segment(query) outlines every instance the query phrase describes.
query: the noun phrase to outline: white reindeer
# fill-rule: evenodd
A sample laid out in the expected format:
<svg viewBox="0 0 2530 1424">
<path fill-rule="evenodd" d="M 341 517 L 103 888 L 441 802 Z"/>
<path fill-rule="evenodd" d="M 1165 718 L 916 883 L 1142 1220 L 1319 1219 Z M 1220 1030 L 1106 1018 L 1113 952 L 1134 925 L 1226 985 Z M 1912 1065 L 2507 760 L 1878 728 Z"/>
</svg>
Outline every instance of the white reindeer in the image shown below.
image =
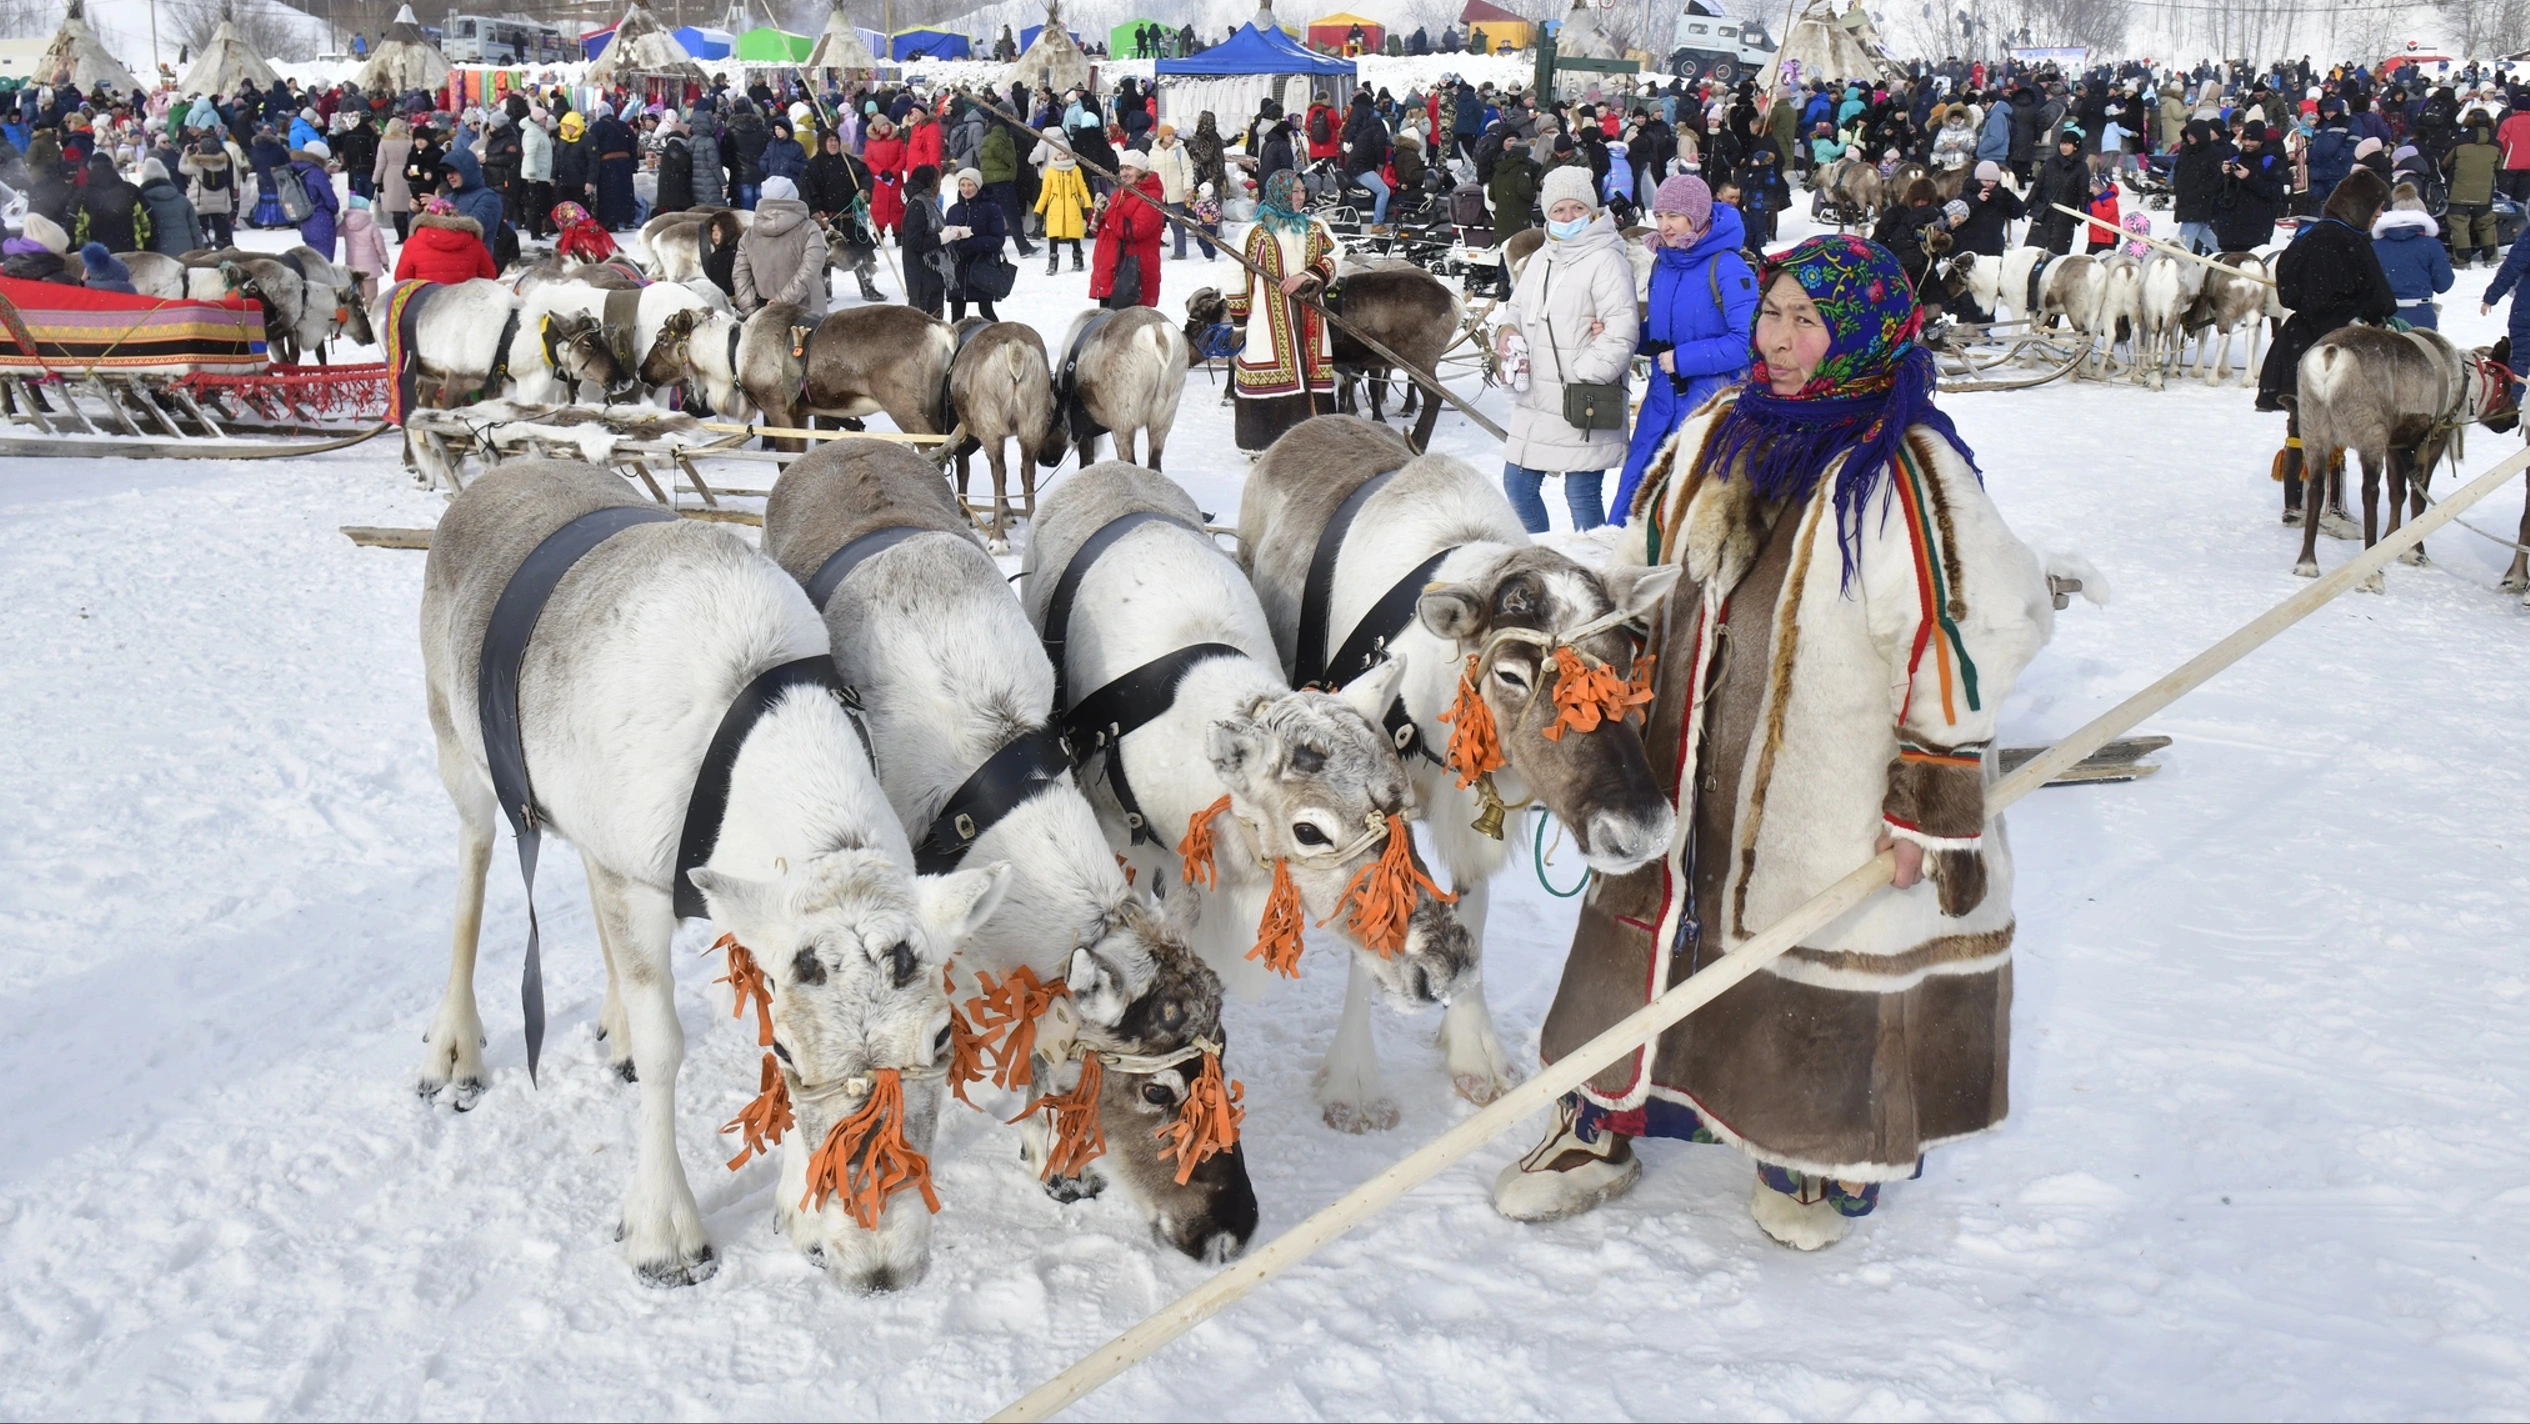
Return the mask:
<svg viewBox="0 0 2530 1424">
<path fill-rule="evenodd" d="M 580 850 L 610 981 L 601 1029 L 641 1093 L 638 1159 L 619 1229 L 630 1262 L 651 1285 L 693 1284 L 717 1269 L 676 1146 L 676 1083 L 685 1041 L 675 1002 L 674 864 L 696 770 L 733 699 L 766 669 L 827 653 L 826 631 L 794 581 L 725 530 L 670 519 L 629 527 L 597 546 L 563 577 L 543 609 L 517 677 L 521 742 L 541 823 Z M 934 1067 L 948 1033 L 941 967 L 997 906 L 1009 873 L 999 865 L 916 879 L 907 842 L 843 705 L 812 685 L 787 691 L 755 725 L 736 755 L 715 848 L 693 875 L 717 931 L 735 937 L 770 978 L 769 1037 L 797 1122 L 782 1144 L 777 1216 L 795 1244 L 855 1288 L 892 1290 L 920 1277 L 927 1259 L 930 1219 L 921 1201 L 890 1197 L 872 1229 L 862 1229 L 838 1199 L 807 1208 L 811 1149 L 855 1109 L 883 1106 L 890 1082 L 903 1084 L 898 1130 L 916 1153 L 929 1145 L 941 1095 Z M 507 463 L 477 479 L 441 517 L 426 567 L 421 622 L 428 705 L 442 778 L 460 815 L 460 872 L 449 987 L 428 1034 L 420 1088 L 432 1097 L 454 1085 L 456 1107 L 472 1107 L 485 1076 L 473 979 L 485 884 L 498 816 L 477 703 L 480 652 L 493 607 L 526 555 L 573 518 L 635 500 L 616 477 L 574 461 Z"/>
<path fill-rule="evenodd" d="M 2207 268 L 2199 299 L 2188 315 L 2188 328 L 2199 333 L 2196 364 L 2209 386 L 2225 384 L 2232 378 L 2231 339 L 2235 331 L 2246 332 L 2248 348 L 2242 383 L 2254 383 L 2259 367 L 2265 322 L 2283 319 L 2275 288 L 2265 279 L 2271 274 L 2266 260 L 2253 255 L 2226 253 L 2223 265 Z"/>
<path fill-rule="evenodd" d="M 2203 264 L 2164 254 L 2156 254 L 2146 264 L 2142 285 L 2140 338 L 2137 375 L 2155 390 L 2164 389 L 2169 371 L 2177 362 L 2186 336 L 2185 319 L 2203 291 L 2207 269 Z"/>
</svg>

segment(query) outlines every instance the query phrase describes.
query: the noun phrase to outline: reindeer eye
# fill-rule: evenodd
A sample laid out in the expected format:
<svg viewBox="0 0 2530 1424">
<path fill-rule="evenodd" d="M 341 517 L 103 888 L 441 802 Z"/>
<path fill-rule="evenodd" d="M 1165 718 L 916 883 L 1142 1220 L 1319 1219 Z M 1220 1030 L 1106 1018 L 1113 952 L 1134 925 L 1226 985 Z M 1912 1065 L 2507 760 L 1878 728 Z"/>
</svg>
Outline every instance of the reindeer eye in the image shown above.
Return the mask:
<svg viewBox="0 0 2530 1424">
<path fill-rule="evenodd" d="M 826 970 L 813 948 L 804 947 L 796 953 L 792 967 L 793 983 L 800 985 L 819 985 L 825 982 Z"/>
<path fill-rule="evenodd" d="M 1156 1106 L 1166 1107 L 1175 1104 L 1175 1093 L 1167 1086 L 1156 1081 L 1145 1085 L 1142 1090 L 1142 1097 L 1146 1102 Z"/>
<path fill-rule="evenodd" d="M 913 979 L 918 970 L 918 964 L 914 953 L 907 942 L 900 941 L 889 950 L 889 959 L 895 987 L 902 988 Z"/>
<path fill-rule="evenodd" d="M 932 1047 L 935 1058 L 949 1051 L 951 1043 L 951 1027 L 944 1023 L 935 1035 Z"/>
<path fill-rule="evenodd" d="M 793 1060 L 790 1051 L 777 1039 L 772 1046 L 773 1053 L 785 1064 L 791 1064 Z"/>
<path fill-rule="evenodd" d="M 1292 829 L 1294 837 L 1301 845 L 1315 847 L 1331 845 L 1329 838 L 1313 824 L 1305 822 L 1294 823 Z"/>
<path fill-rule="evenodd" d="M 1524 691 L 1529 685 L 1526 675 L 1520 671 L 1507 666 L 1498 666 L 1495 671 L 1496 678 L 1508 688 L 1514 691 Z"/>
</svg>

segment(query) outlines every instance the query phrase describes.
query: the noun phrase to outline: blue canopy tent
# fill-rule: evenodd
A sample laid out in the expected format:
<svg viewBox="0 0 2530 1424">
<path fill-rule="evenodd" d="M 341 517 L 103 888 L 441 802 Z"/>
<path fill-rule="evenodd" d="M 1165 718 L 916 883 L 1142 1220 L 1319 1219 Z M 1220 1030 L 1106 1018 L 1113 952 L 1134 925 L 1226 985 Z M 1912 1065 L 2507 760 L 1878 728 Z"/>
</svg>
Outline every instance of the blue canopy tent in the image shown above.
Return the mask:
<svg viewBox="0 0 2530 1424">
<path fill-rule="evenodd" d="M 734 40 L 727 31 L 688 26 L 673 31 L 674 36 L 691 57 L 699 61 L 709 61 L 725 59 L 732 53 Z"/>
<path fill-rule="evenodd" d="M 1324 91 L 1337 106 L 1348 104 L 1358 66 L 1351 60 L 1314 53 L 1278 29 L 1264 32 L 1251 23 L 1222 43 L 1189 57 L 1156 60 L 1161 120 L 1189 131 L 1201 111 L 1212 111 L 1225 134 L 1241 130 L 1262 99 L 1273 96 L 1289 107 L 1295 96 L 1304 108 L 1309 92 Z"/>
<path fill-rule="evenodd" d="M 583 33 L 581 40 L 584 60 L 594 61 L 611 42 L 617 27 L 612 24 L 602 29 Z"/>
<path fill-rule="evenodd" d="M 899 63 L 920 58 L 940 60 L 961 60 L 971 57 L 970 43 L 965 35 L 939 29 L 917 28 L 897 32 L 892 38 L 890 56 Z"/>
</svg>

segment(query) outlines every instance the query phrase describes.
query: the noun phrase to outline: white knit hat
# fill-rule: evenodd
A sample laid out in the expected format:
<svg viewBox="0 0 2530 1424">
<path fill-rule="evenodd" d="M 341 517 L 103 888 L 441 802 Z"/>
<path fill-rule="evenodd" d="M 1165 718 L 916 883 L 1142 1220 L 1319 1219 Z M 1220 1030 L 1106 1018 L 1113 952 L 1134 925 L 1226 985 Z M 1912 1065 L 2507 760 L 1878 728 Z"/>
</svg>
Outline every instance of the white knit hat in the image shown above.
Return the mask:
<svg viewBox="0 0 2530 1424">
<path fill-rule="evenodd" d="M 956 173 L 953 181 L 960 184 L 971 181 L 976 184 L 979 190 L 983 187 L 983 180 L 979 170 L 971 166 L 959 169 Z"/>
<path fill-rule="evenodd" d="M 1578 200 L 1595 211 L 1598 205 L 1590 168 L 1579 165 L 1565 165 L 1550 171 L 1541 185 L 1540 198 L 1541 211 L 1551 211 L 1558 203 L 1568 200 Z"/>
<path fill-rule="evenodd" d="M 791 179 L 778 175 L 773 175 L 765 178 L 759 188 L 760 197 L 767 200 L 796 199 L 798 195 L 797 187 Z"/>
<path fill-rule="evenodd" d="M 23 235 L 56 255 L 66 254 L 69 246 L 69 235 L 61 226 L 40 212 L 30 210 L 24 218 Z"/>
<path fill-rule="evenodd" d="M 1138 150 L 1127 148 L 1117 155 L 1117 163 L 1119 170 L 1129 167 L 1150 170 L 1150 161 L 1148 155 Z"/>
</svg>

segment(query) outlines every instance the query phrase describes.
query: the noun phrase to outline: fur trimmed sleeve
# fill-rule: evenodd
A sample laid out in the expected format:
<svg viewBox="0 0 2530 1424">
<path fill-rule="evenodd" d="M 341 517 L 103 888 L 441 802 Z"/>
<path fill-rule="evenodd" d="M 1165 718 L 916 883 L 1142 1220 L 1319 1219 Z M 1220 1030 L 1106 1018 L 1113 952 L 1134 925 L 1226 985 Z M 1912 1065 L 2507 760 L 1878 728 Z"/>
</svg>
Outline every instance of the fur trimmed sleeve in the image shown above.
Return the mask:
<svg viewBox="0 0 2530 1424">
<path fill-rule="evenodd" d="M 1915 843 L 1926 851 L 1926 870 L 1937 883 L 1942 913 L 1956 917 L 1974 909 L 1984 898 L 1987 877 L 1981 852 L 1986 818 L 1982 743 L 1940 747 L 1901 741 L 1899 755 L 1889 763 L 1883 807 L 1884 827 L 1891 838 Z"/>
</svg>

